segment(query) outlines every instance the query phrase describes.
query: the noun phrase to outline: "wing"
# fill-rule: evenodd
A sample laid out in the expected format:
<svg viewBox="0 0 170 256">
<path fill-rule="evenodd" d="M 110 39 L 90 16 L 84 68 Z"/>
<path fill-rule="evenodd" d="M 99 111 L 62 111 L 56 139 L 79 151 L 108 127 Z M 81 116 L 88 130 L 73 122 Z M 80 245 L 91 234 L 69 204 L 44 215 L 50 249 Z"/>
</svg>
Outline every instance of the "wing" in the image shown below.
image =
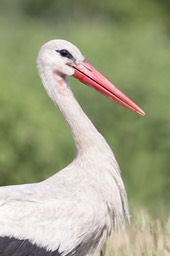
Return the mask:
<svg viewBox="0 0 170 256">
<path fill-rule="evenodd" d="M 45 248 L 49 251 L 55 251 L 62 255 L 74 255 L 79 256 L 86 255 L 90 249 L 96 248 L 99 243 L 101 245 L 107 236 L 107 223 L 108 210 L 106 205 L 100 197 L 100 193 L 98 193 L 93 190 L 93 186 L 87 186 L 88 182 L 84 179 L 76 183 L 76 177 L 69 177 L 67 183 L 60 173 L 61 176 L 57 177 L 57 182 L 49 181 L 33 185 L 23 185 L 6 187 L 0 188 L 0 237 L 13 237 L 35 244 L 40 248 Z M 74 179 L 74 183 L 72 183 L 72 179 Z M 112 221 L 108 219 L 108 223 Z"/>
<path fill-rule="evenodd" d="M 21 252 L 28 249 L 33 250 L 40 250 L 38 254 L 29 254 L 32 255 L 43 255 L 44 250 L 39 248 L 46 248 L 49 252 L 51 251 L 57 253 L 53 255 L 85 255 L 88 250 L 98 243 L 99 238 L 103 235 L 105 223 L 103 223 L 103 226 L 99 226 L 99 220 L 105 219 L 103 215 L 106 212 L 102 208 L 102 204 L 100 204 L 100 210 L 93 206 L 84 199 L 78 201 L 72 197 L 56 199 L 57 198 L 44 199 L 44 201 L 34 201 L 33 197 L 30 201 L 12 200 L 5 204 L 1 205 L 0 210 L 0 237 L 16 237 L 9 241 L 9 247 L 15 250 L 16 245 L 18 253 L 17 256 L 20 256 L 20 249 L 22 256 L 29 255 Z M 9 254 L 0 254 L 1 255 L 11 255 Z M 4 240 L 1 242 L 5 244 Z M 100 216 L 101 212 L 103 216 Z M 82 254 L 78 252 L 84 252 Z"/>
<path fill-rule="evenodd" d="M 60 256 L 61 254 L 56 250 L 52 252 L 53 251 L 48 251 L 44 248 L 41 248 L 39 247 L 35 244 L 33 244 L 27 240 L 20 240 L 13 237 L 9 237 L 5 236 L 7 237 L 0 237 L 0 256 L 27 256 L 25 255 L 34 256 Z"/>
</svg>

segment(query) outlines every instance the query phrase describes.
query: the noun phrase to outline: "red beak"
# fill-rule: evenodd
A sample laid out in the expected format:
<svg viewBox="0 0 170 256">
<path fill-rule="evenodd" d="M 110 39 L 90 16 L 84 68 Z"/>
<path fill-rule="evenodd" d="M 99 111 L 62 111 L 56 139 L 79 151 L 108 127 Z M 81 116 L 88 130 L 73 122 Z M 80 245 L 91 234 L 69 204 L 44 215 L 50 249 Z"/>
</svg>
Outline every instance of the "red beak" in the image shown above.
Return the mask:
<svg viewBox="0 0 170 256">
<path fill-rule="evenodd" d="M 93 88 L 101 93 L 106 96 L 110 98 L 119 104 L 126 108 L 143 116 L 145 115 L 144 111 L 140 108 L 132 101 L 119 90 L 101 74 L 92 66 L 85 61 L 83 61 L 78 65 L 73 67 L 75 68 L 75 72 L 73 76 L 78 79 L 85 84 Z"/>
</svg>

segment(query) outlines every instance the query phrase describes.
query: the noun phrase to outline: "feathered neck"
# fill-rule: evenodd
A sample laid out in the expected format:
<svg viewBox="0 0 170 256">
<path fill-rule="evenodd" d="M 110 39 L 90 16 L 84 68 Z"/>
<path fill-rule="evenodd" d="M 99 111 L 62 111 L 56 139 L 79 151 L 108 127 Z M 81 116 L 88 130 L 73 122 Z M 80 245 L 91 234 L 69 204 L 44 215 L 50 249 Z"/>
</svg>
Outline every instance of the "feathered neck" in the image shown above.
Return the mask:
<svg viewBox="0 0 170 256">
<path fill-rule="evenodd" d="M 44 69 L 38 69 L 40 77 L 45 88 L 49 96 L 60 111 L 68 125 L 73 136 L 78 152 L 78 153 L 85 152 L 93 147 L 94 148 L 98 149 L 102 147 L 109 148 L 105 140 L 101 134 L 97 130 L 90 120 L 84 112 L 75 98 L 65 77 L 62 77 L 58 74 L 49 71 Z"/>
</svg>

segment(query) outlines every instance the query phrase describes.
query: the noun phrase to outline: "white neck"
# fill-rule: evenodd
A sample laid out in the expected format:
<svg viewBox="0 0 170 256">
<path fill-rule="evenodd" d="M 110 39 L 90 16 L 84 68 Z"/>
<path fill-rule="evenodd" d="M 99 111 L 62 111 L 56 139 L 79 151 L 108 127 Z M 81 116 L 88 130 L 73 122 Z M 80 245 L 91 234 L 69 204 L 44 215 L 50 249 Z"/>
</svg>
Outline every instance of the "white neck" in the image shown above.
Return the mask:
<svg viewBox="0 0 170 256">
<path fill-rule="evenodd" d="M 106 142 L 102 136 L 97 130 L 89 119 L 83 111 L 78 103 L 75 98 L 65 78 L 59 76 L 51 72 L 44 72 L 47 70 L 38 70 L 43 84 L 49 96 L 57 107 L 58 107 L 64 118 L 68 124 L 70 128 L 72 134 L 79 154 L 85 152 L 91 148 L 99 149 L 102 146 L 109 148 Z"/>
</svg>

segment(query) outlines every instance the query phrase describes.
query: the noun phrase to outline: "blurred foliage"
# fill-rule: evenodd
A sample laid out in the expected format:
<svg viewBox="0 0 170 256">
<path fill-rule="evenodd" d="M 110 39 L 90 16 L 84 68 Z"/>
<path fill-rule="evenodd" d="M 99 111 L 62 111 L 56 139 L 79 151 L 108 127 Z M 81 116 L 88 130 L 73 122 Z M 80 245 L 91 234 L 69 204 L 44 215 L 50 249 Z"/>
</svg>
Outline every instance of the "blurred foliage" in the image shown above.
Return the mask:
<svg viewBox="0 0 170 256">
<path fill-rule="evenodd" d="M 139 22 L 141 21 L 145 23 L 152 20 L 160 22 L 161 21 L 165 24 L 170 28 L 170 15 L 169 17 L 170 4 L 169 0 L 142 0 L 144 1 L 136 0 L 123 0 L 119 1 L 105 0 L 106 1 L 98 0 L 86 0 L 82 1 L 76 0 L 71 1 L 67 0 L 60 1 L 50 0 L 49 1 L 43 0 L 24 0 L 26 1 L 18 0 L 13 1 L 11 0 L 2 0 L 1 3 L 3 7 L 9 7 L 11 12 L 15 14 L 12 10 L 19 10 L 25 15 L 31 17 L 53 22 L 55 21 L 59 22 L 64 19 L 67 23 L 68 20 L 78 20 L 82 19 L 86 20 L 90 18 L 95 19 L 102 19 L 107 20 L 111 22 L 126 24 L 132 22 Z"/>
<path fill-rule="evenodd" d="M 1 33 L 0 44 L 0 169 L 0 185 L 35 182 L 46 178 L 65 166 L 74 158 L 75 152 L 73 141 L 63 120 L 48 98 L 40 82 L 35 69 L 35 60 L 39 47 L 45 42 L 54 38 L 63 38 L 72 42 L 79 47 L 88 60 L 139 105 L 147 112 L 144 118 L 131 113 L 91 90 L 77 81 L 70 79 L 76 97 L 95 124 L 114 150 L 121 167 L 130 202 L 133 207 L 141 204 L 148 207 L 156 215 L 169 211 L 170 207 L 169 201 L 170 181 L 170 117 L 169 113 L 170 103 L 170 76 L 169 72 L 170 54 L 170 40 L 169 36 L 170 22 L 170 6 L 169 1 L 138 0 L 106 1 L 89 0 L 81 1 L 75 0 L 71 1 L 65 0 L 61 1 L 9 0 L 2 0 L 0 4 L 0 29 Z"/>
</svg>

